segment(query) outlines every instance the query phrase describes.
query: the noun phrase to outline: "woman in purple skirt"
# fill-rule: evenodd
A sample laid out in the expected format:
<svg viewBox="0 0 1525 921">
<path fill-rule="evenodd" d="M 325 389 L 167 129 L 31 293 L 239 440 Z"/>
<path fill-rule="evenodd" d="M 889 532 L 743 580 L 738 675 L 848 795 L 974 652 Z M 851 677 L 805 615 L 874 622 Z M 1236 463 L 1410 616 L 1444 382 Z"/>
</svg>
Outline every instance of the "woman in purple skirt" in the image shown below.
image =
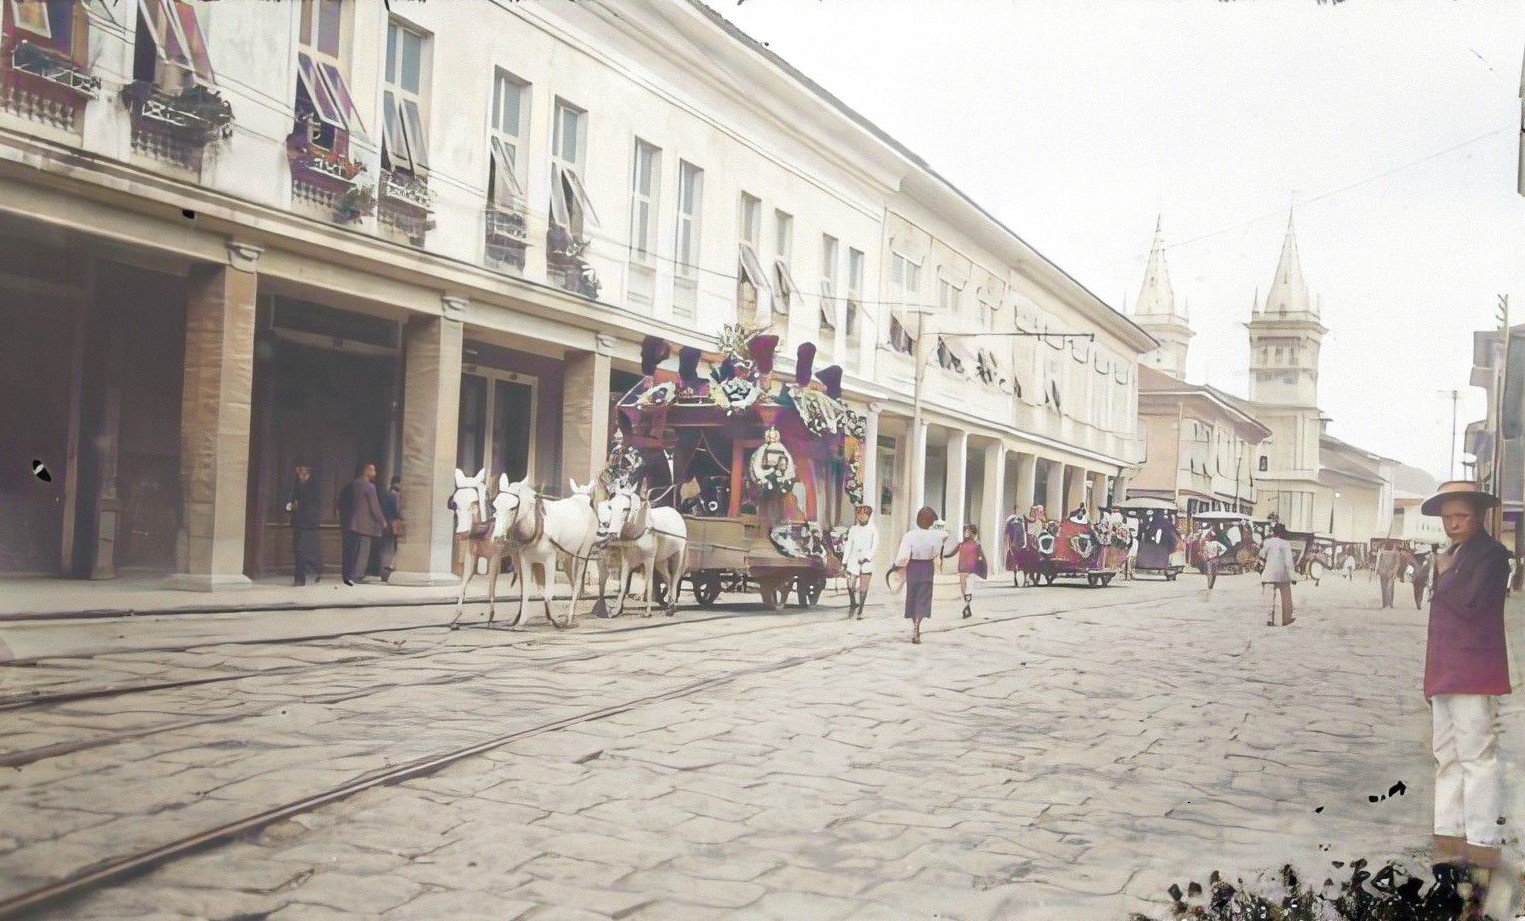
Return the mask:
<svg viewBox="0 0 1525 921">
<path fill-rule="evenodd" d="M 945 531 L 933 527 L 938 517 L 931 507 L 923 507 L 916 515 L 916 527 L 906 533 L 902 539 L 896 558 L 896 567 L 904 570 L 906 599 L 905 606 L 905 618 L 913 620 L 912 644 L 920 644 L 921 621 L 930 616 L 933 590 L 934 561 L 940 558 L 948 536 Z"/>
</svg>

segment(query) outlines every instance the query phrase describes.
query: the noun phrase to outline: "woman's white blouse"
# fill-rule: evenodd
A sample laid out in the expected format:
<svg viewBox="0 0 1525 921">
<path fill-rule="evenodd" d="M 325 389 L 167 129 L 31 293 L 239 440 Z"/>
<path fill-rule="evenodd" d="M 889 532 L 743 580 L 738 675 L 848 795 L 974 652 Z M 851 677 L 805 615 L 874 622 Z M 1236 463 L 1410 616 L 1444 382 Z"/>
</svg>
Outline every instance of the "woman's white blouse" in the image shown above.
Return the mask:
<svg viewBox="0 0 1525 921">
<path fill-rule="evenodd" d="M 911 560 L 935 560 L 940 558 L 944 546 L 948 538 L 947 532 L 940 529 L 926 529 L 916 528 L 906 533 L 902 539 L 897 555 L 896 566 L 904 566 Z"/>
</svg>

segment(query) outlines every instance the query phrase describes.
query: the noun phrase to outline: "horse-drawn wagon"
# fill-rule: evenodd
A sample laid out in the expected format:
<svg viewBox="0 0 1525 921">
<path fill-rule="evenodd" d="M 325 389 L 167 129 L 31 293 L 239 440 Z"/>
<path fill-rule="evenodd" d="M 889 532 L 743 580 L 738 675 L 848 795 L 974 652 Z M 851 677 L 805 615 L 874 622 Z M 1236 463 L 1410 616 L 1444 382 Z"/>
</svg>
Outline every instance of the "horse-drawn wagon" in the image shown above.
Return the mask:
<svg viewBox="0 0 1525 921">
<path fill-rule="evenodd" d="M 1208 588 L 1212 587 L 1218 574 L 1240 574 L 1254 569 L 1259 559 L 1259 548 L 1256 542 L 1251 517 L 1242 513 L 1227 511 L 1206 511 L 1192 515 L 1194 523 L 1200 527 L 1190 542 L 1189 561 L 1208 577 Z"/>
<path fill-rule="evenodd" d="M 1145 497 L 1127 499 L 1111 510 L 1122 513 L 1129 524 L 1130 530 L 1136 534 L 1137 549 L 1132 568 L 1133 573 L 1151 573 L 1161 575 L 1167 581 L 1175 581 L 1185 566 L 1178 555 L 1181 541 L 1175 522 L 1178 507 L 1169 500 Z"/>
<path fill-rule="evenodd" d="M 669 343 L 650 337 L 642 346 L 643 379 L 620 398 L 614 447 L 605 473 L 606 483 L 640 484 L 656 503 L 679 508 L 687 529 L 686 579 L 698 604 L 712 604 L 722 591 L 758 591 L 768 606 L 779 608 L 792 589 L 803 608 L 818 602 L 828 578 L 840 572 L 839 525 L 850 520 L 852 507 L 861 501 L 861 462 L 866 420 L 840 401 L 841 368 L 832 366 L 813 374 L 814 344 L 800 345 L 793 375 L 775 376 L 773 369 L 778 336 L 727 326 L 715 353 L 688 347 L 678 350 L 677 370 L 659 367 L 673 353 Z"/>
</svg>

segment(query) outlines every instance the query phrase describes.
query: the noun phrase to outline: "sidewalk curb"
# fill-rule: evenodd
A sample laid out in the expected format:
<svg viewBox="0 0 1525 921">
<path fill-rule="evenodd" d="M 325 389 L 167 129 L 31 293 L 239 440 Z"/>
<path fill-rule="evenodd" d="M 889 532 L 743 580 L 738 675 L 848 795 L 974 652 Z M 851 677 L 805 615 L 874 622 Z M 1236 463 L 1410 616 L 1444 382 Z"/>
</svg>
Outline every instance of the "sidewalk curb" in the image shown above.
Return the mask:
<svg viewBox="0 0 1525 921">
<path fill-rule="evenodd" d="M 408 596 L 397 600 L 383 599 L 321 603 L 263 602 L 245 604 L 195 605 L 164 608 L 102 608 L 24 613 L 0 612 L 0 624 L 35 621 L 87 620 L 158 616 L 317 611 L 386 607 L 411 607 L 455 605 L 456 598 L 435 598 Z M 464 599 L 464 604 L 486 604 L 487 594 L 469 595 Z M 498 603 L 517 602 L 517 594 L 509 597 L 499 594 Z M 571 595 L 552 595 L 552 601 L 567 601 Z"/>
</svg>

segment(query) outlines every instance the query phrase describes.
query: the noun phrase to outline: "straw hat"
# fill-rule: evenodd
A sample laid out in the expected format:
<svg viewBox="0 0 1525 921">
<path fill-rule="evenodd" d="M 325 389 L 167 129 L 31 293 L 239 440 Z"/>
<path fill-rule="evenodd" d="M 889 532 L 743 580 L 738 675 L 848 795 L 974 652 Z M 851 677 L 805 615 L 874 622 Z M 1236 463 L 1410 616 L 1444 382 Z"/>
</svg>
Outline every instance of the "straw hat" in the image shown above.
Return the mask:
<svg viewBox="0 0 1525 921">
<path fill-rule="evenodd" d="M 1499 504 L 1499 498 L 1483 490 L 1478 482 L 1465 480 L 1443 482 L 1436 494 L 1425 501 L 1421 507 L 1422 514 L 1428 516 L 1439 516 L 1442 504 L 1449 499 L 1464 499 L 1475 503 L 1479 509 L 1491 509 Z"/>
</svg>

